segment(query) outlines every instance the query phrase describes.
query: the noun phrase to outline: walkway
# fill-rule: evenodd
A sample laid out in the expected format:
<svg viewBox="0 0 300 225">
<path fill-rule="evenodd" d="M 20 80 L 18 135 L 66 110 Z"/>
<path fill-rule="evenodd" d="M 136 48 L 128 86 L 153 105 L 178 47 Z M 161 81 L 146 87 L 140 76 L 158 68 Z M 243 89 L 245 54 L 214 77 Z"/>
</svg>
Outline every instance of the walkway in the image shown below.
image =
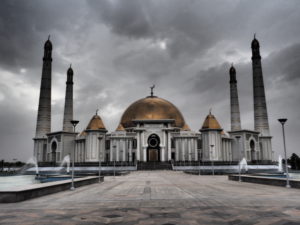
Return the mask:
<svg viewBox="0 0 300 225">
<path fill-rule="evenodd" d="M 271 224 L 276 225 L 291 225 L 300 224 L 300 189 L 289 189 L 264 185 L 228 181 L 226 176 L 202 176 L 188 175 L 181 172 L 167 171 L 136 171 L 126 176 L 116 177 L 105 177 L 105 182 L 101 184 L 95 184 L 79 188 L 74 191 L 66 191 L 19 203 L 5 204 L 0 204 L 0 224 L 77 224 L 156 224 L 182 224 L 186 225 L 191 224 L 239 224 L 248 225 L 252 224 L 263 225 Z"/>
</svg>

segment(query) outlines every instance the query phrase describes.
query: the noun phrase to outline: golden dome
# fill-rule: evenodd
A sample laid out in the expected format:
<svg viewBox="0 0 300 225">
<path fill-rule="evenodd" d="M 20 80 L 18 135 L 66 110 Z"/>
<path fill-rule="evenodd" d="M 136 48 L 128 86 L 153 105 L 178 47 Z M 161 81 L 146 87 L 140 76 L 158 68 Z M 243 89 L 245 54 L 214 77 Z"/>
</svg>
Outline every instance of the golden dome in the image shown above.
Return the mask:
<svg viewBox="0 0 300 225">
<path fill-rule="evenodd" d="M 104 125 L 102 120 L 99 115 L 97 115 L 97 114 L 93 116 L 88 125 L 86 129 L 87 130 L 106 130 L 105 126 Z"/>
<path fill-rule="evenodd" d="M 209 116 L 208 114 L 202 126 L 202 129 L 222 129 L 219 123 L 215 117 L 215 116 L 211 114 L 211 113 L 210 111 Z"/>
<path fill-rule="evenodd" d="M 184 119 L 180 111 L 173 104 L 166 100 L 155 96 L 149 96 L 139 100 L 130 105 L 123 114 L 121 120 L 120 124 L 125 128 L 134 127 L 136 126 L 132 120 L 154 120 L 175 119 L 173 126 L 183 129 L 189 130 L 189 127 L 185 123 Z"/>
</svg>

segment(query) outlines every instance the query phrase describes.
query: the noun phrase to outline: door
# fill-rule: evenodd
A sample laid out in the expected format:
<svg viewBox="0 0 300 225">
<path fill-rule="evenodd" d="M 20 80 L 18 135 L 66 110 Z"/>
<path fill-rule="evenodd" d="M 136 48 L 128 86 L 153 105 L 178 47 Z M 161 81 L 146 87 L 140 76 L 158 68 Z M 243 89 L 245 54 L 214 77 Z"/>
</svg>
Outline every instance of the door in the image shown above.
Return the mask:
<svg viewBox="0 0 300 225">
<path fill-rule="evenodd" d="M 156 149 L 149 149 L 148 152 L 149 156 L 148 154 L 149 161 L 158 161 L 158 150 Z"/>
</svg>

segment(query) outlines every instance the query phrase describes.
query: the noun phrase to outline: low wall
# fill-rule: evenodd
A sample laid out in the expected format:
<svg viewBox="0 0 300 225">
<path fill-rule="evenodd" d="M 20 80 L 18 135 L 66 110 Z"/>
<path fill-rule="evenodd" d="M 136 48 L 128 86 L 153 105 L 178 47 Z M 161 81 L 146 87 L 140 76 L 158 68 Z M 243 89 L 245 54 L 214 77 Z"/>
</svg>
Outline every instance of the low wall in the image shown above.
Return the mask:
<svg viewBox="0 0 300 225">
<path fill-rule="evenodd" d="M 71 186 L 71 180 L 65 180 L 63 181 L 58 181 L 46 183 L 38 184 L 34 184 L 27 186 L 23 188 L 16 188 L 12 190 L 6 191 L 0 191 L 0 203 L 9 203 L 18 202 L 38 197 L 66 190 L 69 190 Z M 75 188 L 82 186 L 91 184 L 99 182 L 99 178 L 98 176 L 95 176 L 91 177 L 77 178 L 74 180 L 74 184 Z M 102 182 L 104 181 L 104 177 L 100 177 L 100 181 Z"/>
<path fill-rule="evenodd" d="M 133 171 L 137 170 L 136 166 L 120 166 L 116 167 L 110 166 L 106 166 L 108 167 L 101 167 L 101 171 L 103 172 L 108 171 Z M 47 173 L 51 172 L 55 173 L 56 172 L 61 172 L 62 170 L 66 170 L 66 168 L 58 167 L 39 167 L 39 173 L 44 174 L 42 173 Z M 77 172 L 98 173 L 99 169 L 99 167 L 74 167 L 74 171 L 76 175 L 76 171 Z M 35 174 L 36 169 L 33 167 L 26 170 L 26 174 Z M 72 167 L 70 167 L 70 174 L 72 170 Z"/>
<path fill-rule="evenodd" d="M 262 184 L 268 185 L 279 186 L 285 187 L 286 185 L 286 179 L 284 178 L 273 178 L 269 177 L 253 176 L 241 175 L 241 180 L 242 182 L 246 182 Z M 300 188 L 300 180 L 290 180 L 290 186 L 293 188 Z M 237 181 L 239 180 L 239 176 L 237 175 L 230 175 L 229 174 L 228 179 L 233 181 Z"/>
<path fill-rule="evenodd" d="M 213 165 L 207 166 L 208 165 L 204 166 L 203 165 L 199 166 L 191 166 L 188 165 L 184 166 L 173 166 L 172 169 L 178 171 L 183 171 L 187 173 L 194 174 L 199 174 L 199 170 L 201 175 L 206 175 L 211 174 L 214 169 L 214 173 L 219 175 L 230 174 L 234 174 L 238 173 L 239 169 L 239 165 L 217 165 L 211 166 Z M 278 166 L 276 165 L 249 165 L 245 166 L 241 166 L 241 173 L 243 174 L 248 173 L 252 173 L 273 172 L 277 172 L 278 170 Z"/>
</svg>

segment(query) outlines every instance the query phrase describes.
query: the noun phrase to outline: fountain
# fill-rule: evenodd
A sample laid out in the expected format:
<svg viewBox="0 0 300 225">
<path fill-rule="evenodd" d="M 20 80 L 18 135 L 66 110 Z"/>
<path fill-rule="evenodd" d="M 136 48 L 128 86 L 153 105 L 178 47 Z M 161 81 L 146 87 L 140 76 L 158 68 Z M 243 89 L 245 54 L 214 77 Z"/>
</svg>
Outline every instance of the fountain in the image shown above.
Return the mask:
<svg viewBox="0 0 300 225">
<path fill-rule="evenodd" d="M 31 157 L 33 158 L 28 159 L 25 165 L 20 168 L 15 172 L 18 172 L 14 175 L 21 175 L 25 174 L 28 169 L 32 167 L 33 164 L 35 168 L 35 173 L 37 177 L 39 174 L 39 170 L 36 158 L 35 157 Z"/>
<path fill-rule="evenodd" d="M 66 155 L 63 159 L 60 165 L 61 171 L 63 168 L 65 163 L 67 166 L 67 170 L 66 170 L 69 175 L 70 169 L 70 155 Z"/>
<path fill-rule="evenodd" d="M 278 160 L 278 172 L 282 172 L 283 171 L 282 166 L 282 157 L 283 156 L 279 155 Z"/>
<path fill-rule="evenodd" d="M 239 162 L 240 168 L 241 170 L 245 169 L 243 170 L 248 171 L 248 167 L 247 162 L 245 158 L 244 158 Z"/>
</svg>

